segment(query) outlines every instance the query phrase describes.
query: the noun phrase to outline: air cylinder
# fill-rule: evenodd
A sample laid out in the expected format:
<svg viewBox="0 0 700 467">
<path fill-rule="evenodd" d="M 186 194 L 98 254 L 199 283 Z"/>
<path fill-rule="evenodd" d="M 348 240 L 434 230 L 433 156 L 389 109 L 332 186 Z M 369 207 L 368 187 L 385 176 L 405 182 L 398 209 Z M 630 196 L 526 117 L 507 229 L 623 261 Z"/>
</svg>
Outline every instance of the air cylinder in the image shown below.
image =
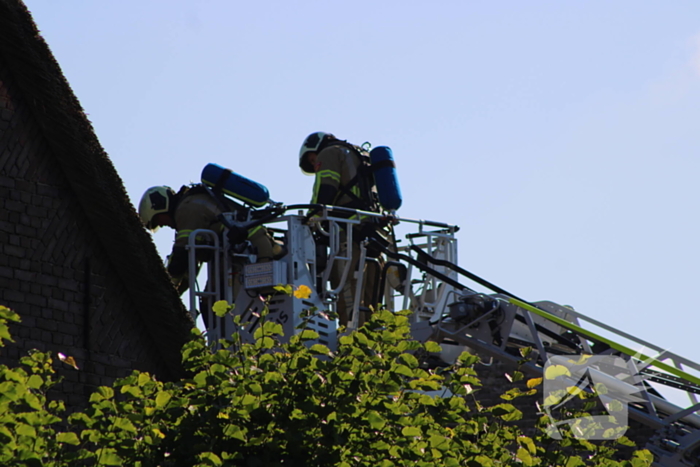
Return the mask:
<svg viewBox="0 0 700 467">
<path fill-rule="evenodd" d="M 370 151 L 370 159 L 380 203 L 384 209 L 389 211 L 398 210 L 402 203 L 402 197 L 395 164 L 391 148 L 384 146 L 377 146 Z"/>
<path fill-rule="evenodd" d="M 262 185 L 230 170 L 213 163 L 209 163 L 204 168 L 201 175 L 202 183 L 215 189 L 219 189 L 225 194 L 237 199 L 254 207 L 262 207 L 268 202 L 270 197 L 268 189 Z"/>
</svg>

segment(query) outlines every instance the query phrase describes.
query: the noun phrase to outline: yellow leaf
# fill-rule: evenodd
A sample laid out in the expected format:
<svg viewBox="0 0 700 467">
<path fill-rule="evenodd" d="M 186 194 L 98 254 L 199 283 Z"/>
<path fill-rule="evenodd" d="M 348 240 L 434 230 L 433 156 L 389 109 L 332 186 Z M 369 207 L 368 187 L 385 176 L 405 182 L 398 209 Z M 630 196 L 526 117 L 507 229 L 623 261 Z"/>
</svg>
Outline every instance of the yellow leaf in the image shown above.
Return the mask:
<svg viewBox="0 0 700 467">
<path fill-rule="evenodd" d="M 546 407 L 553 406 L 558 404 L 561 402 L 562 398 L 557 395 L 553 394 L 551 394 L 547 396 L 543 402 L 543 406 Z"/>
<path fill-rule="evenodd" d="M 61 353 L 58 353 L 59 360 L 73 367 L 74 369 L 79 370 L 79 368 L 76 361 L 75 360 L 72 356 L 67 356 Z"/>
<path fill-rule="evenodd" d="M 311 295 L 311 290 L 308 286 L 304 285 L 300 285 L 294 292 L 294 296 L 299 299 L 308 299 Z"/>
<path fill-rule="evenodd" d="M 165 438 L 165 434 L 162 433 L 161 430 L 157 429 L 158 428 L 153 428 L 152 431 L 156 436 L 162 439 Z"/>
<path fill-rule="evenodd" d="M 545 379 L 552 380 L 562 375 L 571 376 L 571 374 L 567 368 L 562 365 L 551 365 L 546 368 L 545 373 Z"/>
<path fill-rule="evenodd" d="M 527 381 L 527 386 L 530 390 L 531 389 L 542 384 L 543 378 L 532 378 Z"/>
<path fill-rule="evenodd" d="M 581 365 L 586 364 L 586 362 L 594 355 L 588 354 L 580 354 L 578 360 L 574 360 L 572 359 L 568 361 L 570 362 L 577 365 Z"/>
</svg>

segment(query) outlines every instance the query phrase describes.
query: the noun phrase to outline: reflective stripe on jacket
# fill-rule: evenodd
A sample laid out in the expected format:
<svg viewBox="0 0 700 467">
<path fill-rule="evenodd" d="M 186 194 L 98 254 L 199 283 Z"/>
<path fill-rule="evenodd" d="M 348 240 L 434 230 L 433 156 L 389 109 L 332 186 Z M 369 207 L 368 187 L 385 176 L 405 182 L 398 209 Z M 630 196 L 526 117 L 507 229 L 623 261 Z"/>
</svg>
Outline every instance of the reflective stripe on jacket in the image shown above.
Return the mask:
<svg viewBox="0 0 700 467">
<path fill-rule="evenodd" d="M 318 152 L 314 188 L 311 203 L 341 206 L 356 208 L 362 208 L 357 201 L 340 190 L 341 186 L 347 187 L 357 174 L 360 163 L 358 156 L 352 153 L 350 149 L 340 146 L 330 146 Z M 361 199 L 359 183 L 356 183 L 348 190 Z"/>
</svg>

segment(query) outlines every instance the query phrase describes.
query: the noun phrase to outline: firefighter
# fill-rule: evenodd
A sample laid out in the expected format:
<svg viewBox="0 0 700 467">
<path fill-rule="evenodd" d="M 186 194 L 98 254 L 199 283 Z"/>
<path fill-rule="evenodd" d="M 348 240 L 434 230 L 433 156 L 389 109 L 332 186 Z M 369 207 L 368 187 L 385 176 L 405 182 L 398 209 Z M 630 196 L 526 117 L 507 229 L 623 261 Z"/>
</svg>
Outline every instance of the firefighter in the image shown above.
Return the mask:
<svg viewBox="0 0 700 467">
<path fill-rule="evenodd" d="M 217 218 L 219 214 L 225 211 L 236 211 L 244 207 L 223 196 L 217 197 L 201 184 L 192 186 L 183 186 L 177 193 L 168 186 L 157 186 L 149 188 L 143 195 L 139 205 L 139 215 L 146 228 L 154 232 L 161 226 L 167 226 L 176 230 L 174 246 L 168 259 L 167 270 L 180 294 L 188 289 L 188 276 L 189 262 L 186 247 L 191 232 L 198 229 L 206 229 L 223 233 L 224 227 Z M 264 227 L 258 226 L 247 232 L 247 239 L 257 250 L 258 261 L 268 261 L 284 254 L 285 249 L 271 238 Z M 198 263 L 210 260 L 205 251 L 201 251 L 196 259 Z M 246 241 L 245 232 L 240 240 Z"/>
<path fill-rule="evenodd" d="M 307 175 L 316 175 L 311 203 L 338 206 L 362 210 L 379 212 L 375 195 L 376 191 L 371 174 L 363 169 L 361 149 L 337 138 L 330 133 L 316 132 L 308 136 L 302 144 L 299 155 L 299 165 L 302 172 Z M 360 243 L 364 238 L 363 232 L 367 232 L 367 228 L 372 228 L 373 219 L 360 219 L 364 222 L 353 227 L 352 257 L 350 271 L 341 292 L 338 302 L 338 316 L 341 325 L 347 325 L 350 319 L 354 300 L 354 292 L 357 286 L 355 272 L 358 268 L 360 252 Z M 370 305 L 374 305 L 372 293 L 379 276 L 377 271 L 379 264 L 375 262 L 365 269 L 361 306 L 366 310 Z M 331 274 L 331 287 L 336 288 L 340 281 L 345 264 L 335 260 Z M 343 244 L 339 256 L 346 256 L 347 245 Z M 363 323 L 367 317 L 361 312 L 359 323 Z M 343 217 L 342 213 L 334 213 L 334 217 Z"/>
</svg>

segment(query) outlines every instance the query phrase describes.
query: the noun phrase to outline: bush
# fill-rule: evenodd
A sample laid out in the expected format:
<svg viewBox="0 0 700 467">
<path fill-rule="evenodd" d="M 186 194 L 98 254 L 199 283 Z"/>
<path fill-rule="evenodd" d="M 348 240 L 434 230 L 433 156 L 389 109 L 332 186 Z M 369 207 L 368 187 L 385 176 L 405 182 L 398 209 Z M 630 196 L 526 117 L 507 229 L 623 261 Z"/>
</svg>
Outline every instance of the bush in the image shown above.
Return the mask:
<svg viewBox="0 0 700 467">
<path fill-rule="evenodd" d="M 62 419 L 63 404 L 46 400 L 46 390 L 54 384 L 51 355 L 36 352 L 22 359 L 23 369 L 0 368 L 0 464 L 35 466 L 104 465 L 163 466 L 268 466 L 272 465 L 335 466 L 486 466 L 577 465 L 650 466 L 649 451 L 637 451 L 631 461 L 614 461 L 615 449 L 611 442 L 595 445 L 570 438 L 558 442 L 542 434 L 533 438 L 525 437 L 513 423 L 522 414 L 508 402 L 491 407 L 481 407 L 473 396 L 481 385 L 472 366 L 478 358 L 464 353 L 453 367 L 433 371 L 422 368 L 416 354 L 439 351 L 436 343 L 422 344 L 408 339 L 408 312 L 392 313 L 382 309 L 360 330 L 341 337 L 336 352 L 313 342 L 317 333 L 304 328 L 286 344 L 280 344 L 281 326 L 267 321 L 256 330 L 254 343 L 244 343 L 236 336 L 221 343 L 218 351 L 209 348 L 200 334 L 183 348 L 183 362 L 192 377 L 175 383 L 162 383 L 149 374 L 138 372 L 92 394 L 89 409 Z M 12 311 L 0 307 L 0 338 L 9 339 L 6 322 L 19 319 Z M 518 396 L 512 389 L 505 400 Z M 56 428 L 61 420 L 66 429 Z"/>
</svg>

